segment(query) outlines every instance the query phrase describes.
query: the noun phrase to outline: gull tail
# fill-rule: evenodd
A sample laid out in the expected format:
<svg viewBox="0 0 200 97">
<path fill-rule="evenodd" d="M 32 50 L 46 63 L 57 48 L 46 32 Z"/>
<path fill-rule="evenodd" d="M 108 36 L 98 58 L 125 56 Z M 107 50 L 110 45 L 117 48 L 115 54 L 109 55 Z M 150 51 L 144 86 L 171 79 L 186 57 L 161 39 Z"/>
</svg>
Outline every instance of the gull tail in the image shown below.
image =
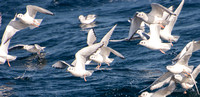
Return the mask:
<svg viewBox="0 0 200 97">
<path fill-rule="evenodd" d="M 6 56 L 9 61 L 13 61 L 18 57 L 16 56 L 8 55 Z"/>
<path fill-rule="evenodd" d="M 180 37 L 181 36 L 173 36 L 172 42 L 177 42 Z"/>
<path fill-rule="evenodd" d="M 111 63 L 115 60 L 112 58 L 107 58 L 105 61 L 105 63 Z"/>
</svg>

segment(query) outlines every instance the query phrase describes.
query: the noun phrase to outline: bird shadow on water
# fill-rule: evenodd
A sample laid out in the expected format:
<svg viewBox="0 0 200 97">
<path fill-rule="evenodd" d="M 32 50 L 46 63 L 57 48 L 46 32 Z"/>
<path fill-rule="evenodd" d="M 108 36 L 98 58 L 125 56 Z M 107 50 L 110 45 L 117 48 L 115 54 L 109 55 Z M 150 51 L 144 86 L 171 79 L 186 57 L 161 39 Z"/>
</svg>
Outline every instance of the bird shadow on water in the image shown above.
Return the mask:
<svg viewBox="0 0 200 97">
<path fill-rule="evenodd" d="M 31 56 L 18 58 L 18 61 L 20 61 L 20 66 L 15 67 L 13 68 L 17 68 L 14 71 L 18 72 L 16 76 L 18 76 L 13 78 L 16 80 L 31 80 L 31 79 L 37 71 L 43 69 L 46 64 L 47 64 L 47 60 L 45 58 L 45 53 L 40 53 L 42 54 L 37 55 L 39 54 L 32 54 Z"/>
</svg>

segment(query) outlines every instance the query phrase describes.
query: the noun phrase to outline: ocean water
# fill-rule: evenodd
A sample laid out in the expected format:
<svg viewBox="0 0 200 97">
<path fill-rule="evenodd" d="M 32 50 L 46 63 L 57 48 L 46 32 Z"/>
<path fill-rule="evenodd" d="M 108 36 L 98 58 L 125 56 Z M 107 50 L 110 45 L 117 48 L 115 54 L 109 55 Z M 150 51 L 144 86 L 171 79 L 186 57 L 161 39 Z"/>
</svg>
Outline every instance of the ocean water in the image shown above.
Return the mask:
<svg viewBox="0 0 200 97">
<path fill-rule="evenodd" d="M 2 25 L 0 29 L 0 36 L 2 37 L 6 26 L 16 13 L 26 13 L 26 5 L 36 5 L 47 9 L 55 13 L 55 16 L 51 16 L 39 13 L 37 14 L 37 18 L 45 18 L 40 26 L 40 27 L 32 30 L 28 29 L 21 30 L 15 34 L 11 41 L 10 46 L 18 44 L 38 44 L 46 47 L 44 53 L 45 57 L 41 59 L 35 55 L 22 50 L 11 51 L 9 54 L 19 56 L 16 60 L 11 62 L 12 67 L 8 67 L 7 63 L 0 65 L 0 95 L 7 97 L 88 97 L 136 97 L 139 95 L 139 91 L 147 87 L 157 78 L 167 71 L 165 67 L 171 64 L 171 60 L 178 54 L 187 43 L 193 40 L 200 40 L 200 18 L 199 14 L 200 2 L 199 0 L 186 0 L 180 15 L 172 32 L 173 35 L 179 35 L 180 39 L 174 45 L 172 49 L 163 54 L 159 51 L 153 51 L 139 45 L 137 45 L 140 40 L 122 42 L 114 43 L 110 42 L 108 46 L 118 51 L 125 56 L 125 59 L 121 59 L 111 54 L 111 57 L 115 59 L 109 66 L 103 64 L 102 68 L 106 68 L 108 69 L 96 70 L 91 77 L 87 77 L 87 83 L 81 78 L 74 77 L 64 69 L 58 69 L 52 68 L 52 64 L 60 60 L 63 60 L 70 63 L 74 60 L 74 56 L 76 52 L 87 45 L 86 40 L 88 28 L 82 28 L 78 18 L 79 15 L 96 14 L 97 18 L 94 27 L 98 42 L 116 23 L 117 26 L 111 38 L 112 39 L 119 39 L 127 37 L 130 24 L 127 20 L 133 16 L 138 11 L 150 12 L 151 8 L 150 3 L 159 3 L 167 7 L 172 5 L 176 8 L 182 0 L 0 0 L 0 11 L 2 14 Z M 183 90 L 179 85 L 169 97 L 197 97 L 197 93 L 193 89 L 189 90 L 187 94 L 183 94 Z M 189 62 L 190 65 L 197 66 L 200 62 L 200 52 L 196 51 L 192 56 Z M 88 65 L 86 69 L 94 69 L 97 65 Z M 199 82 L 200 78 L 198 75 L 197 80 L 197 84 L 200 88 Z"/>
</svg>

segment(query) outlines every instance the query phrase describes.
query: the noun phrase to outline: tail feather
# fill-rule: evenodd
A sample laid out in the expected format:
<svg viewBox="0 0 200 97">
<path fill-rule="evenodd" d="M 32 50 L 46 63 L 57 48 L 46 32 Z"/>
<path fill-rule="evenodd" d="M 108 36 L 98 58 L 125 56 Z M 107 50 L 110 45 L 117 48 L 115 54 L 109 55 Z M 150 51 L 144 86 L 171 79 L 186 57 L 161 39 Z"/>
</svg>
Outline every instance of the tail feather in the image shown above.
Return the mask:
<svg viewBox="0 0 200 97">
<path fill-rule="evenodd" d="M 177 42 L 180 37 L 181 36 L 173 36 L 173 38 L 172 42 Z"/>
</svg>

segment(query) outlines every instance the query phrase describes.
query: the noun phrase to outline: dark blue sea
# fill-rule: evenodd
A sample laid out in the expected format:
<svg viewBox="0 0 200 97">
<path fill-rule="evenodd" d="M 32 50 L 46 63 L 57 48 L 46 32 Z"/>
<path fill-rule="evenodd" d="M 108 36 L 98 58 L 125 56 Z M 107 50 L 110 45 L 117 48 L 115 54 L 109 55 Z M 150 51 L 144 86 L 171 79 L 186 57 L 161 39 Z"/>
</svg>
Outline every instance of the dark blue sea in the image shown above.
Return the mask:
<svg viewBox="0 0 200 97">
<path fill-rule="evenodd" d="M 182 0 L 0 0 L 0 11 L 2 14 L 2 25 L 0 29 L 0 36 L 2 36 L 6 27 L 9 22 L 15 15 L 15 13 L 26 13 L 26 5 L 36 5 L 52 11 L 56 15 L 54 16 L 38 13 L 36 18 L 42 18 L 44 19 L 39 28 L 36 28 L 32 30 L 28 28 L 20 31 L 15 34 L 10 43 L 10 47 L 19 44 L 38 44 L 46 47 L 44 53 L 45 57 L 41 59 L 37 55 L 21 50 L 9 52 L 9 54 L 18 56 L 16 60 L 11 62 L 11 67 L 8 67 L 7 63 L 0 65 L 0 96 L 11 97 L 89 97 L 136 97 L 139 95 L 139 91 L 147 87 L 157 78 L 167 71 L 165 67 L 171 64 L 171 60 L 182 50 L 187 43 L 193 40 L 200 40 L 200 10 L 199 12 L 200 4 L 200 0 L 186 0 L 180 15 L 176 23 L 172 32 L 173 35 L 179 35 L 180 39 L 174 45 L 172 49 L 163 54 L 159 51 L 153 51 L 137 44 L 138 44 L 140 40 L 120 42 L 110 42 L 108 46 L 118 51 L 125 56 L 125 59 L 121 59 L 113 54 L 109 57 L 116 59 L 109 65 L 105 64 L 100 68 L 106 68 L 101 70 L 95 70 L 92 76 L 87 77 L 87 83 L 81 78 L 74 77 L 64 69 L 58 69 L 52 68 L 52 65 L 59 60 L 63 60 L 70 64 L 74 60 L 76 52 L 82 48 L 87 46 L 86 41 L 88 28 L 82 28 L 78 19 L 78 15 L 96 14 L 97 17 L 94 29 L 97 37 L 97 41 L 100 41 L 103 36 L 116 24 L 118 24 L 111 38 L 112 39 L 119 39 L 127 37 L 130 24 L 127 20 L 133 16 L 138 11 L 143 11 L 148 13 L 151 9 L 150 3 L 158 3 L 169 8 L 172 4 L 176 8 Z M 179 85 L 169 97 L 198 97 L 194 87 L 194 89 L 189 90 L 187 94 L 183 94 L 183 90 Z M 189 62 L 190 65 L 197 66 L 200 62 L 200 51 L 196 51 L 192 56 Z M 94 69 L 98 64 L 85 66 L 88 69 Z M 198 76 L 196 80 L 200 90 L 200 76 Z"/>
</svg>

